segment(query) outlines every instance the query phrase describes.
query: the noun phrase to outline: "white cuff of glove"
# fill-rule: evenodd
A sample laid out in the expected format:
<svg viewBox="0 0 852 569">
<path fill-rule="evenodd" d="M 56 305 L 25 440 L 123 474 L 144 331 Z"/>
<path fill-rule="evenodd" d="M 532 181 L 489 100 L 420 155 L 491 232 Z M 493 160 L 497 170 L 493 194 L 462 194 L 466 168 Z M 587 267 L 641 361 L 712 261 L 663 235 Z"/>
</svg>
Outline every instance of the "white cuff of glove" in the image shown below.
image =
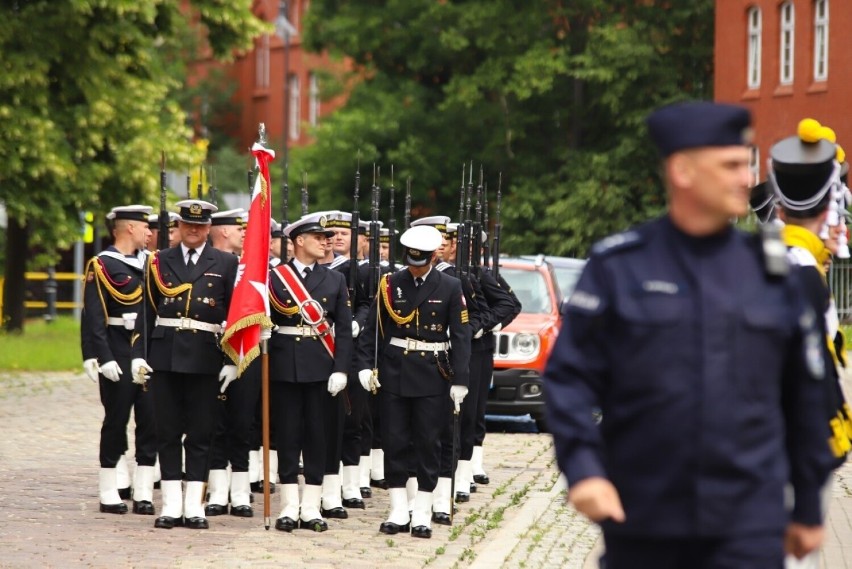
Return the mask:
<svg viewBox="0 0 852 569">
<path fill-rule="evenodd" d="M 502 328 L 502 323 L 498 323 L 498 324 L 494 326 L 491 330 L 493 332 L 499 332 Z"/>
<path fill-rule="evenodd" d="M 100 370 L 103 375 L 109 380 L 114 382 L 118 382 L 122 373 L 120 367 L 116 361 L 110 361 L 101 366 L 100 365 Z"/>
<path fill-rule="evenodd" d="M 272 328 L 261 327 L 260 331 L 259 340 L 262 341 L 271 339 L 272 333 Z"/>
<path fill-rule="evenodd" d="M 361 328 L 357 321 L 353 320 L 352 325 L 352 336 L 353 338 L 357 338 L 360 332 Z"/>
<path fill-rule="evenodd" d="M 96 358 L 91 358 L 83 361 L 83 367 L 84 371 L 91 381 L 98 383 L 98 366 Z"/>
<path fill-rule="evenodd" d="M 330 375 L 328 382 L 328 392 L 333 396 L 335 396 L 346 387 L 347 383 L 347 375 L 342 372 L 335 372 Z"/>
<path fill-rule="evenodd" d="M 224 393 L 230 383 L 237 379 L 237 365 L 224 365 L 219 375 L 219 381 L 223 383 L 220 389 L 220 393 Z"/>
<path fill-rule="evenodd" d="M 478 339 L 482 337 L 484 333 L 484 329 L 480 329 L 473 335 L 473 339 Z"/>
<path fill-rule="evenodd" d="M 149 379 L 149 373 L 153 372 L 153 370 L 143 358 L 134 358 L 131 362 L 131 374 L 133 377 L 133 383 L 144 384 L 147 379 Z"/>
<path fill-rule="evenodd" d="M 450 388 L 450 396 L 451 400 L 455 403 L 456 410 L 459 409 L 461 404 L 468 393 L 468 387 L 459 385 L 455 385 Z"/>
<path fill-rule="evenodd" d="M 371 392 L 374 385 L 377 389 L 380 385 L 377 379 L 375 380 L 373 379 L 372 370 L 368 369 L 361 369 L 358 373 L 359 382 L 364 389 Z"/>
</svg>

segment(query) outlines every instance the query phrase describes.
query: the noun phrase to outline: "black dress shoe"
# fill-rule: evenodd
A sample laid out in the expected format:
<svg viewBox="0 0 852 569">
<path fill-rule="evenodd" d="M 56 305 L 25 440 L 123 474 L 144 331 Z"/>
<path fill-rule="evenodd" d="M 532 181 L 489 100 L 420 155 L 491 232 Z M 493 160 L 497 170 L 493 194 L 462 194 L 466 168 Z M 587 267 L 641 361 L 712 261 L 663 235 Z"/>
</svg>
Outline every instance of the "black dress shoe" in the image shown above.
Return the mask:
<svg viewBox="0 0 852 569">
<path fill-rule="evenodd" d="M 263 493 L 263 481 L 256 482 L 250 483 L 250 487 L 252 492 L 259 493 Z M 270 484 L 270 494 L 275 494 L 275 484 Z"/>
<path fill-rule="evenodd" d="M 471 494 L 477 492 L 477 486 L 475 483 L 471 483 L 470 485 L 470 489 L 469 490 Z"/>
<path fill-rule="evenodd" d="M 363 500 L 359 498 L 352 498 L 350 499 L 343 499 L 342 502 L 343 507 L 346 508 L 365 509 L 365 504 Z"/>
<path fill-rule="evenodd" d="M 183 521 L 182 518 L 177 518 L 166 516 L 161 516 L 156 519 L 154 526 L 155 528 L 164 529 L 172 529 L 173 527 L 183 525 Z"/>
<path fill-rule="evenodd" d="M 209 529 L 209 524 L 207 519 L 203 517 L 192 517 L 184 519 L 184 526 L 191 529 Z"/>
<path fill-rule="evenodd" d="M 275 529 L 280 531 L 291 532 L 296 528 L 296 522 L 292 519 L 288 517 L 282 517 L 277 519 L 275 525 Z"/>
<path fill-rule="evenodd" d="M 300 519 L 299 522 L 299 528 L 311 530 L 315 532 L 324 532 L 328 530 L 328 525 L 324 520 L 320 519 L 313 519 L 309 521 L 305 521 Z"/>
<path fill-rule="evenodd" d="M 161 482 L 159 481 L 155 481 L 157 482 L 154 482 L 153 488 L 159 490 L 161 487 Z"/>
<path fill-rule="evenodd" d="M 432 522 L 440 525 L 444 525 L 448 526 L 453 525 L 449 514 L 440 512 L 433 512 L 432 517 Z"/>
<path fill-rule="evenodd" d="M 342 507 L 337 507 L 327 510 L 321 508 L 321 514 L 324 518 L 337 519 L 348 519 L 348 514 L 346 510 Z"/>
<path fill-rule="evenodd" d="M 470 501 L 470 497 L 469 493 L 460 492 L 456 492 L 455 501 L 458 503 L 465 503 Z"/>
<path fill-rule="evenodd" d="M 213 504 L 209 504 L 205 506 L 204 512 L 206 516 L 217 516 L 226 514 L 228 509 L 226 505 Z"/>
<path fill-rule="evenodd" d="M 131 489 L 132 488 L 128 487 L 126 488 L 122 488 L 118 489 L 118 491 L 119 495 L 122 500 L 127 500 L 131 498 Z"/>
<path fill-rule="evenodd" d="M 372 492 L 371 488 L 367 487 L 362 487 L 361 486 L 360 491 L 362 498 L 371 498 L 372 496 Z"/>
<path fill-rule="evenodd" d="M 253 517 L 253 510 L 251 506 L 245 505 L 240 506 L 231 506 L 230 511 L 230 515 L 244 518 Z"/>
<path fill-rule="evenodd" d="M 370 479 L 370 486 L 387 490 L 389 486 L 385 479 L 378 480 L 374 479 Z"/>
<path fill-rule="evenodd" d="M 402 525 L 391 522 L 383 522 L 380 526 L 380 532 L 386 534 L 390 535 L 394 535 L 403 532 L 408 532 L 410 528 L 410 524 L 408 523 Z"/>
<path fill-rule="evenodd" d="M 127 504 L 120 502 L 116 504 L 106 504 L 100 503 L 99 511 L 102 513 L 119 514 L 124 514 L 128 512 Z"/>
<path fill-rule="evenodd" d="M 488 485 L 490 481 L 489 477 L 484 474 L 480 474 L 482 475 L 474 475 L 473 478 L 475 483 L 484 485 Z"/>
<path fill-rule="evenodd" d="M 420 525 L 422 526 L 417 526 L 411 529 L 411 533 L 412 537 L 425 538 L 431 538 L 432 534 L 431 528 Z"/>
<path fill-rule="evenodd" d="M 155 511 L 153 505 L 150 501 L 133 501 L 133 506 L 132 510 L 134 514 L 149 515 L 154 515 Z"/>
</svg>

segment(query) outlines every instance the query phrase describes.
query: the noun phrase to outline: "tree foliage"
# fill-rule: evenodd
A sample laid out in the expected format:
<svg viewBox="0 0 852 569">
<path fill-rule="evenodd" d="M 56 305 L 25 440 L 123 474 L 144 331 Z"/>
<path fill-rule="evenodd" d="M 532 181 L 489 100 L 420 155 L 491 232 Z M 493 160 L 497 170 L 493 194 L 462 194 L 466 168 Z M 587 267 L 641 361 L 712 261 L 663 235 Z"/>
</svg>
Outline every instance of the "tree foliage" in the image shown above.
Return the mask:
<svg viewBox="0 0 852 569">
<path fill-rule="evenodd" d="M 156 203 L 160 152 L 165 151 L 171 166 L 186 167 L 197 152 L 190 143 L 193 135 L 177 96 L 185 83 L 185 62 L 195 54 L 187 49 L 194 45 L 219 57 L 229 57 L 233 49 L 246 48 L 266 26 L 250 13 L 251 0 L 194 0 L 186 4 L 167 0 L 8 0 L 0 3 L 0 116 L 0 199 L 6 206 L 10 225 L 28 229 L 29 243 L 8 242 L 10 247 L 40 246 L 49 251 L 68 246 L 80 231 L 79 211 L 93 211 L 100 217 L 116 204 Z"/>
<path fill-rule="evenodd" d="M 353 77 L 341 77 L 340 81 L 355 81 L 347 104 L 315 129 L 316 143 L 295 153 L 296 168 L 311 171 L 315 194 L 324 206 L 348 208 L 357 156 L 370 183 L 372 162 L 382 165 L 382 186 L 388 187 L 387 168 L 394 163 L 397 179 L 412 176 L 413 200 L 417 214 L 440 213 L 456 216 L 462 164 L 474 162 L 474 184 L 482 164 L 493 205 L 498 171 L 503 173 L 504 251 L 584 255 L 593 241 L 660 212 L 666 201 L 657 174 L 657 161 L 643 124 L 651 108 L 683 98 L 708 98 L 711 94 L 713 28 L 713 0 L 571 0 L 313 0 L 308 14 L 305 46 L 354 61 Z"/>
</svg>

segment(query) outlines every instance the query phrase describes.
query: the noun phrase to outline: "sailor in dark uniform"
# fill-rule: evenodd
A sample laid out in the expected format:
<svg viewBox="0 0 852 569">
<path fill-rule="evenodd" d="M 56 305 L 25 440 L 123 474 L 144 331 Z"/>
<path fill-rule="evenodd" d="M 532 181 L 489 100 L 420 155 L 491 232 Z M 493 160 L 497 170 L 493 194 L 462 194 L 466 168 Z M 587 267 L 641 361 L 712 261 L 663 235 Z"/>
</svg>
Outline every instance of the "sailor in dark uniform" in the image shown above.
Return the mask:
<svg viewBox="0 0 852 569">
<path fill-rule="evenodd" d="M 410 529 L 414 537 L 431 538 L 432 493 L 438 480 L 442 428 L 449 419 L 453 404 L 459 407 L 467 392 L 470 345 L 470 327 L 460 281 L 433 269 L 431 263 L 442 241 L 440 232 L 433 227 L 411 227 L 400 237 L 407 268 L 383 277 L 364 330 L 359 337 L 358 356 L 362 366 L 358 379 L 366 390 L 378 390 L 386 475 L 390 493 L 391 511 L 387 521 L 379 526 L 382 533 L 393 534 Z M 416 465 L 418 488 L 411 517 L 405 486 L 411 464 Z"/>
<path fill-rule="evenodd" d="M 142 276 L 147 256 L 144 247 L 150 236 L 148 217 L 152 207 L 134 205 L 113 208 L 106 218 L 111 222 L 115 243 L 90 260 L 86 268 L 81 319 L 81 341 L 85 373 L 99 385 L 100 397 L 105 413 L 100 436 L 100 457 L 99 488 L 101 512 L 124 514 L 128 509 L 119 496 L 115 466 L 128 448 L 127 427 L 131 410 L 135 413 L 135 440 L 137 468 L 134 479 L 133 513 L 154 515 L 152 500 L 156 454 L 156 437 L 151 394 L 133 382 L 130 370 L 131 339 L 138 307 L 143 299 Z"/>
<path fill-rule="evenodd" d="M 294 244 L 294 257 L 269 272 L 269 296 L 272 318 L 277 327 L 269 343 L 271 414 L 274 418 L 278 453 L 282 509 L 275 525 L 276 529 L 289 532 L 297 526 L 319 532 L 327 530 L 328 526 L 320 513 L 323 476 L 326 469 L 326 411 L 329 407 L 328 398 L 337 396 L 345 388 L 352 355 L 351 312 L 345 278 L 317 262 L 325 256 L 326 242 L 332 232 L 326 228 L 326 216 L 312 213 L 285 227 L 284 232 Z M 298 480 L 300 452 L 303 456 L 305 484 L 300 502 Z"/>
<path fill-rule="evenodd" d="M 154 527 L 168 529 L 180 524 L 196 529 L 209 528 L 204 511 L 204 487 L 208 473 L 210 448 L 218 416 L 219 396 L 236 377 L 236 366 L 225 357 L 218 344 L 218 337 L 227 314 L 237 273 L 238 257 L 206 245 L 214 205 L 198 200 L 184 200 L 176 204 L 180 209 L 181 245 L 153 253 L 146 276 L 147 303 L 142 309 L 145 313 L 136 319 L 136 332 L 143 337 L 134 341 L 132 366 L 134 381 L 142 381 L 147 374 L 152 373 L 149 385 L 154 397 L 157 422 L 157 433 L 162 482 L 163 507 Z M 181 459 L 182 449 L 185 453 L 186 492 L 183 500 Z"/>
<path fill-rule="evenodd" d="M 558 463 L 568 480 L 570 503 L 603 528 L 606 568 L 728 567 L 755 568 L 782 567 L 785 546 L 799 557 L 820 545 L 822 537 L 819 489 L 830 472 L 832 459 L 826 444 L 829 433 L 823 414 L 813 412 L 823 403 L 826 366 L 816 314 L 804 301 L 797 269 L 788 265 L 783 245 L 735 230 L 729 221 L 748 212 L 750 114 L 746 109 L 731 105 L 698 102 L 676 104 L 657 110 L 647 119 L 650 133 L 661 153 L 669 198 L 668 215 L 598 242 L 565 309 L 562 328 L 544 373 L 548 421 L 553 433 Z M 792 483 L 794 502 L 792 514 L 785 507 L 785 485 Z M 594 409 L 602 409 L 602 422 L 596 425 Z"/>
</svg>

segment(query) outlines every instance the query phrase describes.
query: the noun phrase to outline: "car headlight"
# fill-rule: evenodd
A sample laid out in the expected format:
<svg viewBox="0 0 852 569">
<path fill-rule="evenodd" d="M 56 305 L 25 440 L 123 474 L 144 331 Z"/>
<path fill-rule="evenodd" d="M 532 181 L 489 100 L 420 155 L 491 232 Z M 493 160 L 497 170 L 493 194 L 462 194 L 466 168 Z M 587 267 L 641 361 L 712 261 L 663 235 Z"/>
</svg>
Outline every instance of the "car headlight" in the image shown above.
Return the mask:
<svg viewBox="0 0 852 569">
<path fill-rule="evenodd" d="M 534 357 L 537 355 L 540 348 L 540 340 L 538 335 L 526 333 L 518 333 L 512 339 L 512 351 L 526 357 Z"/>
</svg>

